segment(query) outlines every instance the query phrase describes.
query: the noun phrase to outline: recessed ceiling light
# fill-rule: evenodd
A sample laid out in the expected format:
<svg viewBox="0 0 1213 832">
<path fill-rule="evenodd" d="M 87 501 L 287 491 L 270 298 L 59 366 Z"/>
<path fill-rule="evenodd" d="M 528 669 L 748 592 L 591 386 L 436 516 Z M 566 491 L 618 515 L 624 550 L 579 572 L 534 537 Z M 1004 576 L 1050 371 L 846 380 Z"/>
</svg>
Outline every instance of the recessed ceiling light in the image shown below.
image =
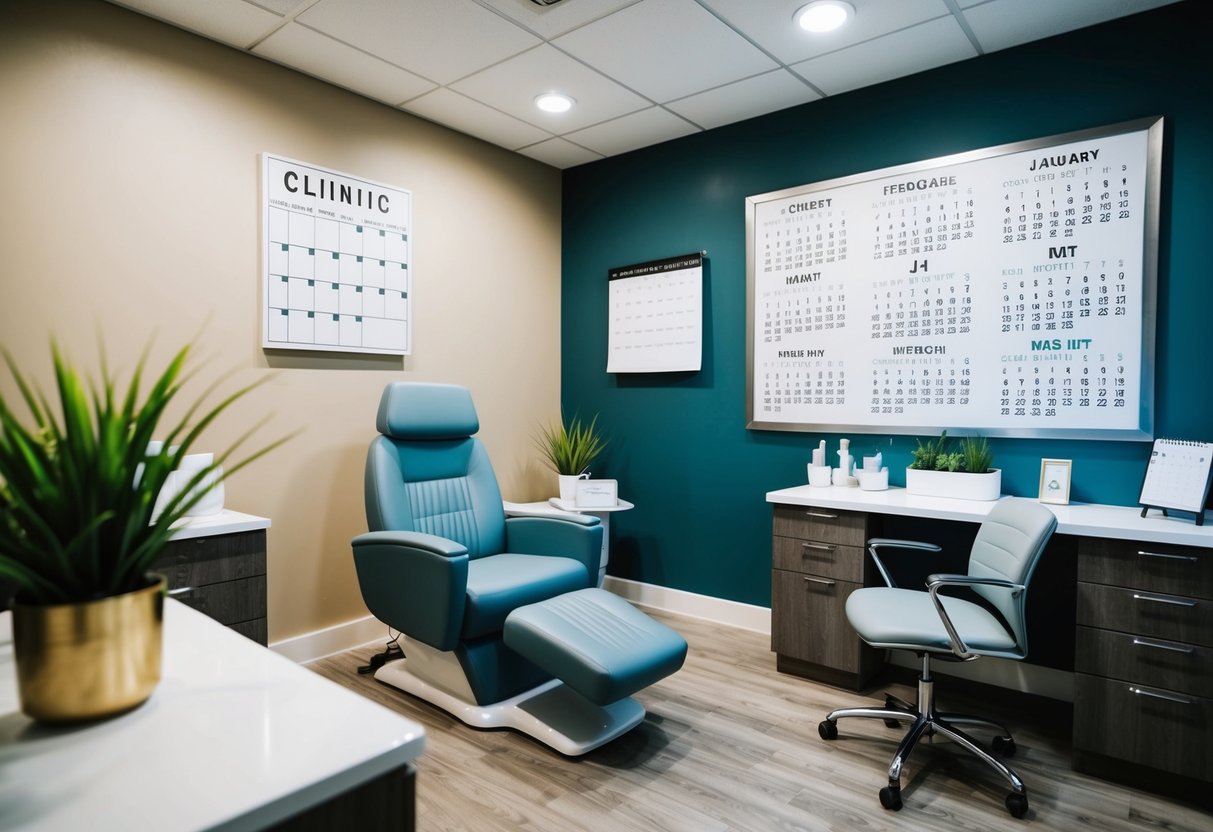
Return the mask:
<svg viewBox="0 0 1213 832">
<path fill-rule="evenodd" d="M 537 96 L 534 100 L 537 107 L 545 112 L 554 113 L 561 113 L 566 112 L 572 107 L 575 102 L 573 98 L 563 94 L 554 92 L 549 92 Z"/>
<path fill-rule="evenodd" d="M 815 33 L 823 33 L 832 31 L 842 26 L 855 12 L 854 6 L 842 0 L 815 0 L 802 7 L 793 18 L 799 26 L 807 31 Z"/>
</svg>

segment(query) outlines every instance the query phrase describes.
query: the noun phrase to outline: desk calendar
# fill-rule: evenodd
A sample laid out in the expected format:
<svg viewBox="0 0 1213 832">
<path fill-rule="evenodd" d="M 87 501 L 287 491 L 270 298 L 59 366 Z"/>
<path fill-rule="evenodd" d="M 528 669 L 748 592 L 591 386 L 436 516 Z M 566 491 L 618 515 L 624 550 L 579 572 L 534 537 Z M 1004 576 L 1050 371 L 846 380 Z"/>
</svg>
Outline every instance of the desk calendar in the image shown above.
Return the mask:
<svg viewBox="0 0 1213 832">
<path fill-rule="evenodd" d="M 263 347 L 293 349 L 407 355 L 411 353 L 411 192 L 312 165 L 268 154 L 262 154 Z"/>
<path fill-rule="evenodd" d="M 747 197 L 747 426 L 756 429 L 935 434 L 946 428 L 973 429 L 987 435 L 1145 440 L 1152 436 L 1154 312 L 1162 118 L 1153 118 L 975 151 Z"/>
<path fill-rule="evenodd" d="M 1143 506 L 1142 514 L 1144 518 L 1150 508 L 1159 508 L 1165 515 L 1168 508 L 1195 513 L 1197 525 L 1203 525 L 1205 507 L 1213 480 L 1213 443 L 1164 439 L 1156 439 L 1144 475 L 1139 503 Z"/>
</svg>

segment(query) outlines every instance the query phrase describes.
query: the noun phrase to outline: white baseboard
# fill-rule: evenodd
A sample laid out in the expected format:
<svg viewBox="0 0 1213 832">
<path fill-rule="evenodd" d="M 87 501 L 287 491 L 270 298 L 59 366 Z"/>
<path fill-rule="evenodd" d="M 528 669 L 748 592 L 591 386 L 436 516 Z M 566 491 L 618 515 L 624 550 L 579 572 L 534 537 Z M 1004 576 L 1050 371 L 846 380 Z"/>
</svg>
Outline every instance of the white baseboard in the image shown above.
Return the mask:
<svg viewBox="0 0 1213 832">
<path fill-rule="evenodd" d="M 768 635 L 771 631 L 771 608 L 742 603 L 615 577 L 607 576 L 604 583 L 604 588 L 639 606 L 689 616 Z"/>
<path fill-rule="evenodd" d="M 371 616 L 366 616 L 309 633 L 271 643 L 268 647 L 275 652 L 300 664 L 309 662 L 378 640 L 386 642 L 388 638 L 386 625 Z"/>
</svg>

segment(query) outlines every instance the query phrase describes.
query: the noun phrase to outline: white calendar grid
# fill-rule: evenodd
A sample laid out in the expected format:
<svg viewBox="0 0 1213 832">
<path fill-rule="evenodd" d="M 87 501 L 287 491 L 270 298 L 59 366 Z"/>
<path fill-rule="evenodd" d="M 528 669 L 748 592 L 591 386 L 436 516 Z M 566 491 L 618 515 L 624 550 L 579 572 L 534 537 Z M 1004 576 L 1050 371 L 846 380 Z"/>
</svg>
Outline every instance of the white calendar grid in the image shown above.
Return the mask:
<svg viewBox="0 0 1213 832">
<path fill-rule="evenodd" d="M 612 269 L 608 272 L 608 357 L 607 372 L 662 372 L 699 371 L 702 360 L 702 293 L 703 271 L 701 254 L 692 254 Z"/>
<path fill-rule="evenodd" d="M 1192 512 L 1203 512 L 1209 488 L 1211 467 L 1213 463 L 1213 443 L 1176 440 L 1158 439 L 1154 443 L 1144 478 L 1139 504 L 1147 507 L 1170 508 Z"/>
</svg>

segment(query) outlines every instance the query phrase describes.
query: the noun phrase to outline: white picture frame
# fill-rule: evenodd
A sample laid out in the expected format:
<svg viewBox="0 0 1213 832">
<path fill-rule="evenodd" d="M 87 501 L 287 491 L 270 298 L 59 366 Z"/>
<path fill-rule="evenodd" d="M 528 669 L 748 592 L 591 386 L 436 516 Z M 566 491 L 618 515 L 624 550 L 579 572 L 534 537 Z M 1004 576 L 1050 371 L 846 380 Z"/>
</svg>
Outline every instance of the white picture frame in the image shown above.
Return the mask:
<svg viewBox="0 0 1213 832">
<path fill-rule="evenodd" d="M 1070 492 L 1072 465 L 1072 459 L 1046 459 L 1041 460 L 1041 470 L 1038 501 L 1042 503 L 1066 505 L 1070 503 Z"/>
<path fill-rule="evenodd" d="M 611 479 L 579 479 L 576 483 L 575 507 L 579 509 L 612 508 L 618 505 L 617 488 L 617 480 Z"/>
</svg>

